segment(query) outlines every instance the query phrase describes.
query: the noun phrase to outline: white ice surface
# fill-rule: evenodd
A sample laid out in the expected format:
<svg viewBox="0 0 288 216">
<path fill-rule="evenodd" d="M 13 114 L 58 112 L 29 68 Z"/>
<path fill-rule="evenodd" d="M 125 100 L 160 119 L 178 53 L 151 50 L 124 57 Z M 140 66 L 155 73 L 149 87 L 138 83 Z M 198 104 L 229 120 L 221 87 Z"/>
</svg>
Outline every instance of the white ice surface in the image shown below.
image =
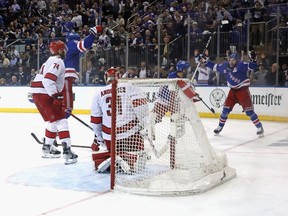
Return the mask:
<svg viewBox="0 0 288 216">
<path fill-rule="evenodd" d="M 250 121 L 228 119 L 225 127 L 219 136 L 213 136 L 213 130 L 218 124 L 218 119 L 202 119 L 206 131 L 211 144 L 216 148 L 226 153 L 230 166 L 236 169 L 237 174 L 236 178 L 205 193 L 196 195 L 179 197 L 155 197 L 135 195 L 109 190 L 110 181 L 107 174 L 96 174 L 93 169 L 90 149 L 74 148 L 79 157 L 78 163 L 73 165 L 64 165 L 62 158 L 56 159 L 41 159 L 41 146 L 36 143 L 29 133 L 33 132 L 41 138 L 44 132 L 44 125 L 39 114 L 0 113 L 1 132 L 0 134 L 1 146 L 0 165 L 1 163 L 0 180 L 1 215 L 34 216 L 38 215 L 61 216 L 82 215 L 80 216 L 111 215 L 140 216 L 144 215 L 183 216 L 190 215 L 205 216 L 288 216 L 288 123 L 264 122 L 265 137 L 259 139 L 256 135 L 256 129 Z M 91 130 L 71 117 L 69 120 L 72 139 L 74 145 L 90 145 L 94 135 Z M 89 115 L 76 115 L 88 124 L 89 122 Z"/>
</svg>

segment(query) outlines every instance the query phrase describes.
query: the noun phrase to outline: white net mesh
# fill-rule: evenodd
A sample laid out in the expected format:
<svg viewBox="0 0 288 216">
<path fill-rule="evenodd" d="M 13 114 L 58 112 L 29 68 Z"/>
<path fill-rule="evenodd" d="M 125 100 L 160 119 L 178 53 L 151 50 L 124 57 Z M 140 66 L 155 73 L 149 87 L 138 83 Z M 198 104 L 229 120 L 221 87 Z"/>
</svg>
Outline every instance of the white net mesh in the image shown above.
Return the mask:
<svg viewBox="0 0 288 216">
<path fill-rule="evenodd" d="M 116 110 L 116 162 L 115 189 L 139 194 L 154 195 L 179 195 L 200 193 L 210 189 L 230 179 L 236 175 L 235 170 L 229 167 L 227 164 L 226 154 L 215 151 L 211 146 L 197 111 L 191 99 L 188 98 L 177 85 L 176 79 L 136 79 L 130 80 L 120 79 L 118 85 Z M 124 93 L 123 88 L 127 89 Z"/>
</svg>

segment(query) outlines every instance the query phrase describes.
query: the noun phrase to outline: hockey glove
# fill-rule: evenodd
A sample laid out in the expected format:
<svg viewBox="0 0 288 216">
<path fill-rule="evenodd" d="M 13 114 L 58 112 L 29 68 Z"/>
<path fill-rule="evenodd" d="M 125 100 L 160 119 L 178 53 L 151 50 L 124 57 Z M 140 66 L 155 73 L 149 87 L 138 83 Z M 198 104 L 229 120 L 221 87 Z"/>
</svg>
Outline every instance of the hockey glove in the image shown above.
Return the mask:
<svg viewBox="0 0 288 216">
<path fill-rule="evenodd" d="M 63 97 L 62 93 L 56 93 L 52 95 L 53 100 L 52 103 L 52 104 L 55 108 L 60 109 L 62 108 L 63 98 Z"/>
<path fill-rule="evenodd" d="M 205 55 L 200 55 L 199 58 L 199 62 L 205 64 L 209 61 L 209 57 Z"/>
<path fill-rule="evenodd" d="M 95 134 L 93 142 L 91 146 L 91 149 L 94 151 L 99 151 L 100 149 L 100 145 L 102 148 L 102 150 L 107 150 L 107 147 L 103 138 L 101 137 L 102 138 L 97 138 Z"/>
<path fill-rule="evenodd" d="M 257 62 L 257 56 L 254 50 L 252 50 L 248 52 L 248 55 L 251 62 Z"/>
<path fill-rule="evenodd" d="M 65 116 L 67 120 L 69 118 L 71 114 L 73 109 L 71 108 L 66 108 L 65 111 Z"/>
<path fill-rule="evenodd" d="M 99 145 L 95 139 L 94 139 L 92 144 L 91 147 L 92 151 L 99 151 L 100 150 Z"/>
<path fill-rule="evenodd" d="M 90 28 L 89 33 L 94 35 L 96 37 L 98 33 L 101 34 L 103 30 L 102 26 L 100 25 Z"/>
<path fill-rule="evenodd" d="M 197 92 L 195 96 L 193 96 L 192 100 L 194 103 L 197 102 L 201 101 L 201 99 L 198 93 Z"/>
</svg>

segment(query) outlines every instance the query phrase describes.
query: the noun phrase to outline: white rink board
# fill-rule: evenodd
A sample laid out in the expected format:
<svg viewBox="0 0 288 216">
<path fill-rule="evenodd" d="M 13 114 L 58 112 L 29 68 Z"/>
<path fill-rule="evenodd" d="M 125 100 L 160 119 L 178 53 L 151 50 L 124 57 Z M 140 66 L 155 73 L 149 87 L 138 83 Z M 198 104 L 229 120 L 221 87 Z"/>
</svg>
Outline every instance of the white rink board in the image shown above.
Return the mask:
<svg viewBox="0 0 288 216">
<path fill-rule="evenodd" d="M 256 113 L 262 116 L 269 116 L 281 118 L 281 117 L 288 118 L 288 113 L 287 109 L 288 105 L 288 88 L 260 87 L 250 87 L 250 91 L 252 96 Z M 0 87 L 0 112 L 37 112 L 35 105 L 28 100 L 28 95 L 29 87 L 8 87 Z M 196 86 L 196 90 L 208 106 L 214 109 L 217 114 L 221 113 L 223 103 L 229 90 L 229 87 L 224 87 Z M 88 114 L 90 111 L 91 104 L 94 93 L 97 86 L 75 86 L 74 88 L 75 96 L 74 113 Z M 201 102 L 196 103 L 196 107 L 199 113 L 210 113 L 206 106 Z M 239 105 L 234 105 L 233 114 L 243 114 L 242 109 Z M 148 98 L 153 98 L 151 93 Z"/>
</svg>

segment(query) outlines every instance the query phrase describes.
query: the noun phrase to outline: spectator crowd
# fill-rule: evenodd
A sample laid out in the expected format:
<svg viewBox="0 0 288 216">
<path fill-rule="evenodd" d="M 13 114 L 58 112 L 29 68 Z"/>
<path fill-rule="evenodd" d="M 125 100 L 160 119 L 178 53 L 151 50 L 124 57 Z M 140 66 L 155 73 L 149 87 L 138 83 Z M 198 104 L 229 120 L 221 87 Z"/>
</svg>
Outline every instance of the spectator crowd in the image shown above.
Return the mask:
<svg viewBox="0 0 288 216">
<path fill-rule="evenodd" d="M 170 70 L 176 70 L 175 66 L 179 60 L 185 60 L 188 48 L 176 42 L 183 38 L 187 40 L 188 29 L 192 57 L 196 50 L 203 50 L 208 36 L 219 28 L 221 32 L 229 32 L 229 38 L 223 42 L 236 47 L 237 52 L 245 48 L 247 25 L 246 15 L 248 8 L 251 13 L 251 22 L 256 25 L 251 25 L 251 48 L 263 47 L 264 39 L 265 24 L 273 19 L 277 13 L 277 8 L 280 8 L 281 39 L 280 48 L 281 53 L 288 54 L 287 39 L 287 0 L 272 1 L 268 0 L 206 0 L 202 1 L 196 0 L 165 0 L 161 1 L 119 0 L 77 0 L 73 1 L 61 0 L 0 0 L 0 85 L 29 85 L 39 67 L 49 56 L 48 46 L 51 41 L 58 39 L 64 40 L 68 32 L 76 32 L 83 38 L 89 33 L 89 29 L 96 25 L 102 25 L 104 31 L 97 39 L 93 48 L 84 56 L 82 71 L 82 82 L 86 84 L 100 84 L 104 82 L 103 76 L 106 69 L 111 66 L 118 67 L 125 78 L 134 78 L 166 77 Z M 258 58 L 258 71 L 250 71 L 251 85 L 275 85 L 277 79 L 280 86 L 288 86 L 287 62 L 283 62 L 279 65 L 265 61 L 268 57 L 264 54 Z M 212 71 L 207 84 L 227 85 L 225 81 L 215 82 L 216 73 Z M 190 74 L 196 69 L 191 62 Z M 160 59 L 162 69 L 158 70 L 157 64 Z M 129 61 L 127 58 L 127 45 L 129 50 Z M 128 60 L 129 68 L 125 67 Z M 225 56 L 226 50 L 221 51 Z M 279 4 L 281 7 L 272 7 Z M 161 41 L 160 46 L 157 41 Z"/>
</svg>

